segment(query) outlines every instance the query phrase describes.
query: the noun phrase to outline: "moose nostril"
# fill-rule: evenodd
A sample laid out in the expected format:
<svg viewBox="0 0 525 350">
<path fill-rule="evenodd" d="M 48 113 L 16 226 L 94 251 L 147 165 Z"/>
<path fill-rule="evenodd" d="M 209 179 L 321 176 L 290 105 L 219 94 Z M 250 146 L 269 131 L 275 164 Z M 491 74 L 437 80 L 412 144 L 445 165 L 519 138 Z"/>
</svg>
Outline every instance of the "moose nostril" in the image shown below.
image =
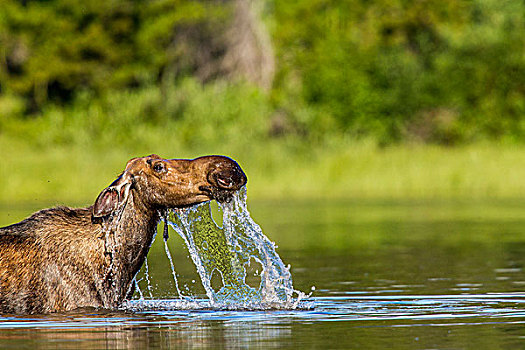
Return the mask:
<svg viewBox="0 0 525 350">
<path fill-rule="evenodd" d="M 231 178 L 222 178 L 221 179 L 220 174 L 216 177 L 217 183 L 221 188 L 228 189 L 232 187 L 233 186 L 233 182 Z"/>
</svg>

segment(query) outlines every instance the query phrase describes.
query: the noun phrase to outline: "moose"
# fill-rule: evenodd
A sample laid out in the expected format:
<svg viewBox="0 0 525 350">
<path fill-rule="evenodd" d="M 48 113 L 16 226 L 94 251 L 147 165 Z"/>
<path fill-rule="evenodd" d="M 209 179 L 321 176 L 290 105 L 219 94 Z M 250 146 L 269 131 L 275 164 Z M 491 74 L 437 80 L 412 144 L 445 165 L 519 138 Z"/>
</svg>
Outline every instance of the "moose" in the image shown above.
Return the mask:
<svg viewBox="0 0 525 350">
<path fill-rule="evenodd" d="M 164 159 L 156 155 L 130 159 L 122 174 L 99 194 L 92 206 L 85 208 L 56 207 L 39 211 L 22 221 L 0 229 L 0 314 L 27 314 L 61 312 L 86 307 L 114 309 L 133 294 L 134 279 L 143 264 L 155 236 L 157 225 L 168 208 L 185 207 L 214 199 L 218 201 L 227 201 L 234 192 L 246 184 L 247 178 L 238 164 L 230 158 L 222 156 L 204 156 L 192 160 L 182 159 Z"/>
</svg>

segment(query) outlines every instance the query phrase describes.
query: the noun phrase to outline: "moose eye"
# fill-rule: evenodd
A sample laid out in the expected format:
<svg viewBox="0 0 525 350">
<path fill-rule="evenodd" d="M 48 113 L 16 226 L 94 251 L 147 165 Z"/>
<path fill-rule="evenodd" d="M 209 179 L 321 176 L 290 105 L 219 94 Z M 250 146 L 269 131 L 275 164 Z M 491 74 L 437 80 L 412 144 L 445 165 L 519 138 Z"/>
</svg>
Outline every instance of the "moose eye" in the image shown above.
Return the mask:
<svg viewBox="0 0 525 350">
<path fill-rule="evenodd" d="M 155 172 L 160 173 L 164 171 L 165 171 L 165 167 L 163 163 L 159 162 L 158 162 L 153 165 L 153 169 Z"/>
</svg>

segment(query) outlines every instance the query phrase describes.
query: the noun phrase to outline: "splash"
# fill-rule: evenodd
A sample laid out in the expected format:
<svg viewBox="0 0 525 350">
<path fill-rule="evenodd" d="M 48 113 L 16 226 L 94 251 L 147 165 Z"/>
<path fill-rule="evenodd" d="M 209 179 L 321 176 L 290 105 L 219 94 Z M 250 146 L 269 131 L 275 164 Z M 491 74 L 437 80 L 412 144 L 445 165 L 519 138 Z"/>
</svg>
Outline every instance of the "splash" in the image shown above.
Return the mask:
<svg viewBox="0 0 525 350">
<path fill-rule="evenodd" d="M 275 244 L 268 239 L 249 214 L 246 203 L 246 188 L 242 187 L 228 203 L 219 203 L 223 216 L 223 226 L 219 227 L 213 219 L 209 202 L 183 209 L 172 209 L 167 219 L 170 226 L 183 238 L 200 277 L 211 307 L 261 309 L 290 309 L 297 308 L 302 300 L 308 297 L 304 293 L 294 290 L 289 266 L 285 266 L 277 253 Z M 246 282 L 247 272 L 255 269 L 260 271 L 257 275 L 260 279 L 259 285 L 251 285 Z M 212 282 L 220 279 L 220 285 Z"/>
<path fill-rule="evenodd" d="M 182 298 L 183 296 L 180 290 L 177 277 L 174 266 L 172 258 L 167 242 L 167 238 L 165 236 L 164 238 L 164 245 L 166 254 L 169 260 L 173 278 L 175 285 L 179 298 Z"/>
</svg>

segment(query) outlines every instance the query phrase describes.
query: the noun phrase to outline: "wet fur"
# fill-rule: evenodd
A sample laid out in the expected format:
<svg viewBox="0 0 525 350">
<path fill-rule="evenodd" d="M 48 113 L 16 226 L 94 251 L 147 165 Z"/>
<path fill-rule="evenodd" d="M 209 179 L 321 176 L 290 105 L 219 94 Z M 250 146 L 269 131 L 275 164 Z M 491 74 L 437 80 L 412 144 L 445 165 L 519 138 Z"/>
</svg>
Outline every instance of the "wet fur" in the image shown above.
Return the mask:
<svg viewBox="0 0 525 350">
<path fill-rule="evenodd" d="M 84 306 L 114 308 L 123 301 L 130 289 L 131 282 L 143 263 L 153 239 L 159 217 L 155 212 L 145 213 L 136 208 L 135 202 L 132 198 L 120 214 L 120 220 L 115 216 L 106 219 L 92 220 L 92 207 L 77 209 L 62 207 L 42 210 L 19 223 L 0 229 L 0 267 L 0 313 L 45 313 L 70 310 Z"/>
</svg>

